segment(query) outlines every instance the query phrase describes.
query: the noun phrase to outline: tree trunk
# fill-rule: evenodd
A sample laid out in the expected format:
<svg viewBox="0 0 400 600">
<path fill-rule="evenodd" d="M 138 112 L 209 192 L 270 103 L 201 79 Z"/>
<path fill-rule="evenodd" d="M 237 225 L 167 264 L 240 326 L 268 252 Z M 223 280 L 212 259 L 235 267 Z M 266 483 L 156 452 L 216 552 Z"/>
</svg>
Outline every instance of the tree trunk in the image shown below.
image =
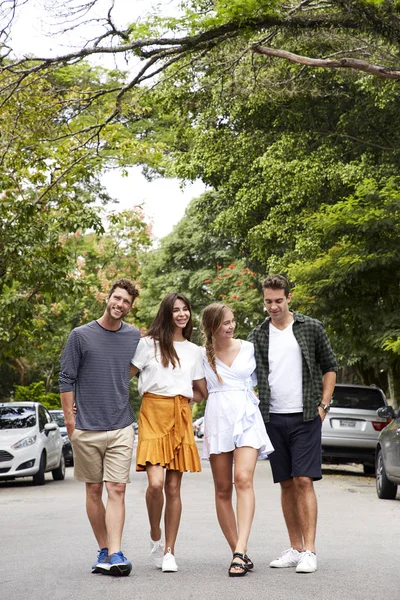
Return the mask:
<svg viewBox="0 0 400 600">
<path fill-rule="evenodd" d="M 390 397 L 389 402 L 395 409 L 399 408 L 400 394 L 400 358 L 396 358 L 391 360 L 390 365 L 388 371 L 388 379 L 389 393 Z"/>
</svg>

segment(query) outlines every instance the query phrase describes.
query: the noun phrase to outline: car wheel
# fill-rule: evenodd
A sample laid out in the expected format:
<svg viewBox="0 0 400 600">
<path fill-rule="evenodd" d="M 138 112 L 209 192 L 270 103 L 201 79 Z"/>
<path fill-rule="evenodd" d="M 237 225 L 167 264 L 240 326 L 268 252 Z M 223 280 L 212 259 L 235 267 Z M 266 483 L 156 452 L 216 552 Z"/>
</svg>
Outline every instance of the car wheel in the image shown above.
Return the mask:
<svg viewBox="0 0 400 600">
<path fill-rule="evenodd" d="M 65 461 L 63 453 L 61 453 L 60 463 L 58 467 L 56 469 L 52 470 L 52 475 L 54 480 L 64 480 L 65 478 Z"/>
<path fill-rule="evenodd" d="M 39 469 L 37 473 L 33 476 L 33 485 L 44 485 L 45 483 L 45 478 L 46 458 L 45 453 L 43 452 L 40 459 Z"/>
<path fill-rule="evenodd" d="M 363 471 L 365 475 L 375 475 L 375 466 L 370 464 L 363 464 Z"/>
<path fill-rule="evenodd" d="M 387 477 L 383 461 L 382 452 L 383 451 L 379 450 L 377 455 L 376 464 L 376 486 L 377 494 L 380 499 L 395 499 L 397 492 L 397 485 L 391 482 Z"/>
</svg>

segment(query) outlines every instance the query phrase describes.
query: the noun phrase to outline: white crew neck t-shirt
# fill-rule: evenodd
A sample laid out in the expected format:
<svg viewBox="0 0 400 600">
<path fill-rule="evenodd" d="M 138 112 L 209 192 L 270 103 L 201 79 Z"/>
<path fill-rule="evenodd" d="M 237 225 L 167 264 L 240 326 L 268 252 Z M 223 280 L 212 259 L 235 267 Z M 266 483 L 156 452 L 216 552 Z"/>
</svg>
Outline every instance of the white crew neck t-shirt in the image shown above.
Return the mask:
<svg viewBox="0 0 400 600">
<path fill-rule="evenodd" d="M 201 348 L 193 343 L 186 340 L 182 342 L 174 342 L 174 347 L 180 360 L 180 368 L 178 363 L 175 368 L 170 364 L 165 368 L 161 362 L 161 356 L 158 342 L 154 343 L 153 337 L 142 337 L 139 342 L 137 349 L 131 361 L 133 365 L 140 370 L 138 388 L 140 396 L 147 392 L 159 395 L 173 397 L 179 395 L 192 398 L 193 394 L 192 381 L 204 378 L 204 372 Z"/>
<path fill-rule="evenodd" d="M 303 411 L 302 386 L 302 356 L 301 349 L 293 333 L 293 322 L 283 330 L 278 329 L 271 322 L 269 325 L 269 352 L 268 356 L 269 364 L 269 375 L 268 380 L 271 391 L 270 410 L 271 413 L 294 413 Z"/>
</svg>

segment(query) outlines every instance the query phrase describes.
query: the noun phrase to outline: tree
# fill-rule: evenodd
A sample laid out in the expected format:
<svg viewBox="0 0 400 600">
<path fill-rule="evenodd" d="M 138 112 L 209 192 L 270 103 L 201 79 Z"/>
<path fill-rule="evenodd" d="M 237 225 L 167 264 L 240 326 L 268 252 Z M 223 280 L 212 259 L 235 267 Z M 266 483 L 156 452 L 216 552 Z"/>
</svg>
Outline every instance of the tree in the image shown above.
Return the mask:
<svg viewBox="0 0 400 600">
<path fill-rule="evenodd" d="M 387 194 L 397 186 L 400 140 L 398 136 L 399 126 L 398 95 L 393 82 L 368 78 L 364 75 L 341 71 L 310 73 L 280 64 L 251 62 L 249 58 L 233 64 L 226 61 L 226 49 L 215 48 L 193 69 L 181 70 L 160 82 L 157 99 L 158 112 L 154 109 L 154 130 L 163 136 L 167 120 L 181 123 L 169 137 L 170 151 L 164 165 L 166 171 L 187 179 L 199 177 L 216 191 L 201 200 L 202 209 L 216 216 L 213 227 L 236 240 L 238 247 L 243 249 L 248 266 L 258 274 L 277 272 L 288 273 L 298 286 L 296 294 L 297 304 L 301 309 L 323 319 L 328 326 L 343 367 L 351 365 L 354 377 L 366 382 L 380 382 L 385 389 L 387 369 L 397 371 L 397 324 L 389 318 L 361 328 L 360 323 L 367 323 L 371 305 L 388 306 L 385 287 L 374 283 L 367 240 L 376 241 L 376 228 L 381 228 L 380 248 L 384 248 L 389 230 L 393 244 L 389 259 L 382 249 L 382 260 L 376 262 L 380 281 L 389 281 L 395 272 L 391 295 L 398 296 L 397 251 L 399 240 L 397 231 L 398 213 L 391 191 L 391 203 L 387 204 Z M 343 257 L 335 248 L 354 228 L 359 232 L 350 238 L 352 268 L 351 289 L 353 296 L 351 323 L 336 311 L 342 300 L 343 279 L 340 275 Z M 378 192 L 368 195 L 368 206 L 358 212 L 360 223 L 356 226 L 351 219 L 355 197 L 364 197 L 372 182 Z M 332 279 L 318 269 L 325 254 L 329 257 Z M 341 220 L 341 227 L 331 227 L 327 214 Z M 321 46 L 321 40 L 302 40 L 309 48 Z M 232 54 L 239 52 L 240 42 L 231 42 Z M 333 50 L 331 39 L 325 38 L 326 51 Z M 316 280 L 325 294 L 323 298 L 316 292 Z"/>
<path fill-rule="evenodd" d="M 241 252 L 231 237 L 215 230 L 214 225 L 216 215 L 202 209 L 204 198 L 214 195 L 210 191 L 201 198 L 193 200 L 187 208 L 184 216 L 171 233 L 160 241 L 160 247 L 149 252 L 144 258 L 141 279 L 143 288 L 139 297 L 137 318 L 141 324 L 148 327 L 152 321 L 162 298 L 169 292 L 177 291 L 187 296 L 192 304 L 195 323 L 195 341 L 201 343 L 198 321 L 201 310 L 207 305 L 217 301 L 229 304 L 235 313 L 238 326 L 237 331 L 238 335 L 245 336 L 254 322 L 259 320 L 261 314 L 261 303 L 259 291 L 256 286 L 255 274 L 247 268 Z"/>
</svg>

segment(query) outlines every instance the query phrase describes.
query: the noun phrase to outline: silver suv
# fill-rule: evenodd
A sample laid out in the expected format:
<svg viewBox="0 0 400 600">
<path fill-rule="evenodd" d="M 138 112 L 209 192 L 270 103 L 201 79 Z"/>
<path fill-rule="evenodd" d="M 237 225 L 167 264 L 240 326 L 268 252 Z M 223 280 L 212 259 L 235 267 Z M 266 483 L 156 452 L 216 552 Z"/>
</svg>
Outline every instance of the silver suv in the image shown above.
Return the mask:
<svg viewBox="0 0 400 600">
<path fill-rule="evenodd" d="M 377 416 L 376 410 L 387 405 L 386 399 L 382 390 L 375 386 L 367 386 L 344 384 L 336 384 L 330 409 L 322 425 L 322 461 L 326 463 L 340 464 L 349 463 L 356 463 L 363 464 L 365 474 L 375 474 L 375 454 L 377 441 L 379 433 L 386 426 L 390 419 Z"/>
<path fill-rule="evenodd" d="M 33 485 L 43 485 L 45 481 L 45 473 L 51 471 L 54 480 L 63 480 L 65 476 L 65 465 L 62 439 L 58 425 L 53 421 L 48 411 L 42 404 L 35 402 L 9 402 L 0 404 L 0 480 L 13 479 L 20 477 L 33 476 Z"/>
</svg>

